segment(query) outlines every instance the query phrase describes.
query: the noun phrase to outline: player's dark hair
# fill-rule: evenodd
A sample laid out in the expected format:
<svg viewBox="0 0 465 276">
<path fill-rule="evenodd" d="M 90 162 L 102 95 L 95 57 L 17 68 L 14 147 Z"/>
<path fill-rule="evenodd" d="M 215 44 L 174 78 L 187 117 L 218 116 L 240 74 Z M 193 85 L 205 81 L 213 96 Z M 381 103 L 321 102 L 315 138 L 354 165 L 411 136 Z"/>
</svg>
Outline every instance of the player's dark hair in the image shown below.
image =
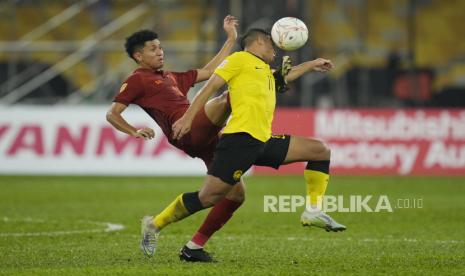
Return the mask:
<svg viewBox="0 0 465 276">
<path fill-rule="evenodd" d="M 249 29 L 240 39 L 240 46 L 242 50 L 243 50 L 253 42 L 259 38 L 257 37 L 264 37 L 262 36 L 271 37 L 271 33 L 263 29 L 255 28 L 251 28 L 253 29 Z"/>
<path fill-rule="evenodd" d="M 132 34 L 128 37 L 126 38 L 125 47 L 128 56 L 137 62 L 133 56 L 134 52 L 138 51 L 145 46 L 145 42 L 153 40 L 158 38 L 158 34 L 152 31 L 148 30 L 144 29 L 146 30 L 141 30 Z"/>
</svg>

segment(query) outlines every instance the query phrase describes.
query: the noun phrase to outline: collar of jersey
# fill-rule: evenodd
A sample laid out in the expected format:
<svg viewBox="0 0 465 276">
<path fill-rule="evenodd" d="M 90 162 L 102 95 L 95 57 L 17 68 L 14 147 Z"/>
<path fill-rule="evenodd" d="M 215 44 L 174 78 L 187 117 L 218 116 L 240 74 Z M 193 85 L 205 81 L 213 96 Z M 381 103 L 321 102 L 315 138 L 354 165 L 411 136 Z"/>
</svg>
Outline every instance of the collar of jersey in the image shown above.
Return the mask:
<svg viewBox="0 0 465 276">
<path fill-rule="evenodd" d="M 244 51 L 244 52 L 249 54 L 259 59 L 263 62 L 268 65 L 263 59 L 256 55 L 248 51 Z"/>
<path fill-rule="evenodd" d="M 155 70 L 147 68 L 137 68 L 136 71 L 145 71 L 154 72 L 152 73 L 163 75 L 161 76 L 166 76 L 166 72 L 162 70 Z"/>
</svg>

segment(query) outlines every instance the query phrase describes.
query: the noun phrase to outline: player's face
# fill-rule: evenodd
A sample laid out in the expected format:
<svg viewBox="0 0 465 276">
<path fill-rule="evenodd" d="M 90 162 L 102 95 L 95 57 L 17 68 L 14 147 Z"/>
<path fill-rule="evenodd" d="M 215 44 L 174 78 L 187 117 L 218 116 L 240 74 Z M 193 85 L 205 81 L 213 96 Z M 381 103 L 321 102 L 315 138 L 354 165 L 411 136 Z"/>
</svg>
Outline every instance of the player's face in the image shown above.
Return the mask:
<svg viewBox="0 0 465 276">
<path fill-rule="evenodd" d="M 274 48 L 274 45 L 270 36 L 266 36 L 263 40 L 263 57 L 265 61 L 269 63 L 273 62 L 274 58 L 275 58 L 276 52 Z"/>
<path fill-rule="evenodd" d="M 159 40 L 155 39 L 150 41 L 145 42 L 144 46 L 140 52 L 140 58 L 139 65 L 146 68 L 151 68 L 156 70 L 162 68 L 164 64 L 164 53 Z"/>
</svg>

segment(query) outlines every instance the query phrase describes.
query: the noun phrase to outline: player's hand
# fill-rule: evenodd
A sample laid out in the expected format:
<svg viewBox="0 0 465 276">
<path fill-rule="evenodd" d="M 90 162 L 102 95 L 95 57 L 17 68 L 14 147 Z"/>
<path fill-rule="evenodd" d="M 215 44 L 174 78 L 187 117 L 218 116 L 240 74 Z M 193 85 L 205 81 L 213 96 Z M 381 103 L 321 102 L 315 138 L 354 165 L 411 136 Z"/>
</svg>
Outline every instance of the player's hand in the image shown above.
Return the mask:
<svg viewBox="0 0 465 276">
<path fill-rule="evenodd" d="M 283 56 L 282 61 L 281 71 L 281 75 L 285 78 L 291 70 L 292 68 L 292 62 L 290 57 L 288 56 Z"/>
<path fill-rule="evenodd" d="M 283 56 L 281 65 L 276 72 L 273 73 L 273 74 L 275 78 L 275 91 L 278 93 L 283 93 L 289 90 L 287 79 L 287 77 L 292 68 L 292 65 L 291 60 L 289 56 Z"/>
<path fill-rule="evenodd" d="M 224 22 L 223 27 L 227 35 L 228 39 L 236 40 L 237 38 L 237 33 L 236 26 L 238 26 L 238 21 L 234 16 L 228 15 L 224 18 Z"/>
<path fill-rule="evenodd" d="M 144 138 L 145 140 L 149 140 L 153 138 L 154 138 L 155 134 L 154 130 L 150 128 L 141 128 L 143 129 L 138 129 L 133 135 L 134 137 L 139 138 Z"/>
<path fill-rule="evenodd" d="M 312 61 L 313 65 L 313 71 L 322 72 L 327 72 L 331 70 L 333 66 L 332 62 L 329 60 L 321 58 L 319 58 Z"/>
<path fill-rule="evenodd" d="M 190 131 L 192 122 L 189 120 L 184 116 L 183 115 L 180 119 L 175 122 L 172 126 L 173 135 L 173 139 L 177 140 L 181 139 L 184 135 Z"/>
</svg>

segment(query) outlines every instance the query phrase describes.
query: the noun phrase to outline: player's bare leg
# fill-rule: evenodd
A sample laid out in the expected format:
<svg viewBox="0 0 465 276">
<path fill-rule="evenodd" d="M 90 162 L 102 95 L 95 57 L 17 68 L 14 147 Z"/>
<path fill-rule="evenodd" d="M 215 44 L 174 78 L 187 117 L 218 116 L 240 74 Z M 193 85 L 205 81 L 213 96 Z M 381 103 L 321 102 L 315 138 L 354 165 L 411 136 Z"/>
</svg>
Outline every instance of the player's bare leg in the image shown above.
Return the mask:
<svg viewBox="0 0 465 276">
<path fill-rule="evenodd" d="M 243 180 L 241 178 L 241 181 L 234 185 L 230 192 L 226 195 L 226 198 L 232 201 L 239 202 L 241 203 L 245 201 L 245 184 Z"/>
<path fill-rule="evenodd" d="M 307 195 L 310 196 L 310 205 L 304 211 L 301 216 L 301 223 L 305 226 L 314 226 L 322 228 L 328 231 L 332 231 L 336 232 L 345 230 L 346 226 L 338 223 L 333 219 L 322 211 L 318 206 L 318 200 L 322 198 L 326 190 L 326 188 L 329 178 L 329 170 L 330 150 L 324 143 L 316 139 L 294 136 L 292 136 L 290 142 L 288 152 L 284 162 L 286 164 L 301 161 L 308 161 L 306 169 L 304 173 L 305 179 L 307 183 Z"/>
<path fill-rule="evenodd" d="M 204 208 L 208 208 L 214 205 L 222 199 L 233 189 L 233 185 L 231 185 L 223 181 L 219 178 L 211 175 L 207 175 L 204 184 L 198 194 L 198 197 L 201 203 Z"/>
<path fill-rule="evenodd" d="M 317 160 L 329 160 L 331 155 L 330 150 L 322 141 L 316 139 L 296 136 L 291 136 L 289 147 L 284 163 L 285 164 L 302 161 Z"/>
<path fill-rule="evenodd" d="M 224 126 L 225 123 L 229 116 L 231 111 L 229 102 L 228 101 L 228 92 L 226 91 L 220 95 L 208 101 L 205 107 L 205 112 L 207 116 L 214 125 L 219 126 Z"/>
</svg>

